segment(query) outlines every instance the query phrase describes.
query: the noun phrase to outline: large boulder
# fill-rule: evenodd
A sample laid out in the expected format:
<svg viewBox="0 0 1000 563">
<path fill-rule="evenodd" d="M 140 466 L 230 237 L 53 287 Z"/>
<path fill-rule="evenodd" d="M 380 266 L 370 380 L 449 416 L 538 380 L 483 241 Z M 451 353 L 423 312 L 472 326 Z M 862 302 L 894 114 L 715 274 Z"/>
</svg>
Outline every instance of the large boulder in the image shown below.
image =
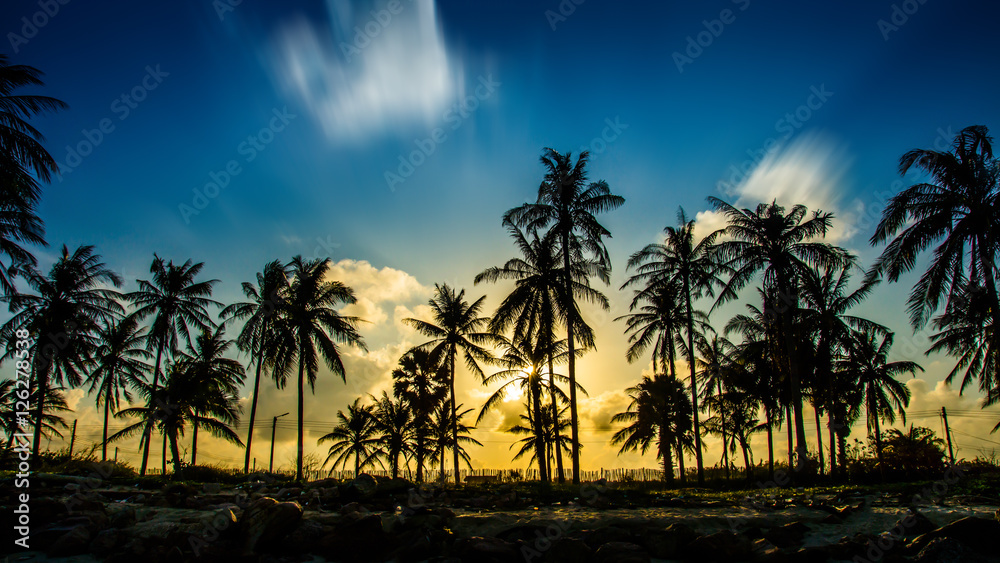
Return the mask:
<svg viewBox="0 0 1000 563">
<path fill-rule="evenodd" d="M 331 532 L 320 539 L 317 544 L 316 549 L 317 554 L 331 560 L 353 562 L 363 562 L 380 560 L 392 547 L 383 527 L 381 518 L 375 514 L 362 515 L 357 518 L 337 525 Z"/>
<path fill-rule="evenodd" d="M 269 497 L 264 497 L 253 502 L 243 513 L 239 521 L 239 532 L 242 539 L 244 552 L 249 553 L 260 550 L 265 550 L 275 545 L 278 539 L 295 529 L 302 517 L 302 507 L 296 502 L 279 502 Z"/>
<path fill-rule="evenodd" d="M 974 551 L 984 555 L 994 556 L 996 551 L 996 541 L 1000 534 L 1000 520 L 975 517 L 966 517 L 946 525 L 933 531 L 921 535 L 914 539 L 907 547 L 911 553 L 919 553 L 935 539 L 944 538 L 955 540 Z"/>
</svg>

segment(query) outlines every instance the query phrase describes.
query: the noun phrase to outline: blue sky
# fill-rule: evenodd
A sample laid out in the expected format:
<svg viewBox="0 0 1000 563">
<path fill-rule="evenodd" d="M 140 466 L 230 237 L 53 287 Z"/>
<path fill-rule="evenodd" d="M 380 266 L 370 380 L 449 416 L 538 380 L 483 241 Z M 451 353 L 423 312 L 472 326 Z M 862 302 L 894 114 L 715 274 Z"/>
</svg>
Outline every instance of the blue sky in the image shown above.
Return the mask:
<svg viewBox="0 0 1000 563">
<path fill-rule="evenodd" d="M 876 256 L 866 242 L 880 207 L 878 193 L 892 190 L 898 158 L 905 150 L 944 142 L 966 125 L 998 124 L 995 5 L 962 0 L 808 2 L 741 0 L 694 2 L 525 1 L 273 2 L 69 2 L 43 18 L 45 3 L 16 0 L 0 5 L 6 51 L 14 62 L 38 67 L 46 73 L 46 93 L 68 102 L 70 110 L 36 120 L 50 151 L 68 172 L 47 187 L 41 210 L 52 246 L 91 244 L 130 280 L 144 276 L 154 251 L 167 258 L 204 260 L 208 276 L 222 279 L 217 298 L 228 302 L 268 259 L 328 254 L 356 284 L 370 284 L 372 324 L 369 339 L 374 355 L 355 358 L 371 375 L 362 391 L 377 390 L 405 343 L 420 339 L 397 325 L 403 310 L 418 313 L 434 283 L 446 281 L 498 301 L 501 289 L 471 287 L 474 274 L 509 257 L 512 249 L 500 225 L 500 213 L 533 197 L 542 173 L 537 158 L 543 146 L 576 153 L 583 145 L 595 149 L 590 172 L 628 200 L 624 207 L 602 218 L 615 237 L 608 243 L 615 266 L 612 317 L 625 312 L 626 297 L 618 293 L 627 255 L 653 239 L 683 205 L 691 216 L 706 210 L 705 197 L 715 195 L 750 206 L 760 199 L 800 200 L 841 216 L 837 242 L 857 251 L 867 264 Z M 621 388 L 638 378 L 642 366 L 624 363 L 621 326 L 596 313 L 601 348 L 589 358 L 594 412 L 621 407 Z M 902 307 L 907 281 L 879 291 L 865 312 L 908 334 Z M 433 148 L 402 182 L 386 181 L 420 146 Z M 228 168 L 228 185 L 206 201 L 195 194 Z M 95 140 L 103 122 L 107 131 L 89 154 L 78 161 L 69 152 Z M 340 383 L 328 391 L 338 409 L 352 398 Z M 945 372 L 945 361 L 923 376 L 932 388 Z M 771 158 L 758 162 L 770 139 L 783 141 Z M 399 281 L 404 293 L 383 292 L 388 279 Z M 591 463 L 615 462 L 606 451 Z"/>
</svg>

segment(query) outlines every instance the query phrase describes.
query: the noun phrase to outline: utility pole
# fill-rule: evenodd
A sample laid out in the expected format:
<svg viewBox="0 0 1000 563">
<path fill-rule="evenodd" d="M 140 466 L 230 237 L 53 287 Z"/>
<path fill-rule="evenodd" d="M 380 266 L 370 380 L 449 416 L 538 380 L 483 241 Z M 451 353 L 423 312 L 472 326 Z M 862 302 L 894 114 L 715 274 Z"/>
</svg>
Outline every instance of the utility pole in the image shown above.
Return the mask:
<svg viewBox="0 0 1000 563">
<path fill-rule="evenodd" d="M 951 465 L 954 465 L 955 463 L 952 445 L 952 441 L 950 433 L 950 428 L 948 424 L 946 409 L 945 407 L 942 407 L 942 415 L 945 427 L 946 432 L 946 436 L 949 452 L 949 457 Z"/>
<path fill-rule="evenodd" d="M 71 436 L 71 441 L 69 449 L 69 458 L 72 459 L 75 442 L 76 431 L 77 427 L 77 419 L 74 419 Z"/>
<path fill-rule="evenodd" d="M 279 415 L 273 417 L 272 426 L 272 431 L 270 451 L 269 473 L 273 472 L 273 462 L 274 446 L 276 423 L 278 418 L 289 414 L 287 411 L 286 413 Z"/>
<path fill-rule="evenodd" d="M 117 463 L 118 451 L 119 448 L 117 447 L 115 447 L 115 451 L 114 462 Z"/>
</svg>

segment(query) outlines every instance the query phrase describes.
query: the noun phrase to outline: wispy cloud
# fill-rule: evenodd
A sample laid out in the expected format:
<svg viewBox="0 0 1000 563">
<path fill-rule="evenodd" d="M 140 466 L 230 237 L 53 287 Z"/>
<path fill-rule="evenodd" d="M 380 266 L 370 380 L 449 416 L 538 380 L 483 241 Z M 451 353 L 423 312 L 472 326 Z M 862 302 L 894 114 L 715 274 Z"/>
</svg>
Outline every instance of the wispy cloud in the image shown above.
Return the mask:
<svg viewBox="0 0 1000 563">
<path fill-rule="evenodd" d="M 279 25 L 271 44 L 271 69 L 280 87 L 297 97 L 331 140 L 342 142 L 358 141 L 407 124 L 433 122 L 461 92 L 463 87 L 461 66 L 453 53 L 449 55 L 434 0 L 363 1 L 331 0 L 327 4 L 329 21 L 320 23 L 299 17 Z"/>
</svg>

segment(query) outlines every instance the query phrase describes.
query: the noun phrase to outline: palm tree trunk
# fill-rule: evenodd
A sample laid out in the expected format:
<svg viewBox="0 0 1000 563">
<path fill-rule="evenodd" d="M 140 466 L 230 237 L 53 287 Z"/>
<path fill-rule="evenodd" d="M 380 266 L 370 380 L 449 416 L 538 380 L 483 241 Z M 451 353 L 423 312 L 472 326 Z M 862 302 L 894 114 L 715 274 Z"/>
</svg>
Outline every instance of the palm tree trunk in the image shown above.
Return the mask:
<svg viewBox="0 0 1000 563">
<path fill-rule="evenodd" d="M 819 410 L 814 401 L 813 407 L 814 409 L 814 415 L 817 428 L 817 446 L 819 470 L 820 474 L 823 474 L 825 465 L 823 444 Z"/>
<path fill-rule="evenodd" d="M 456 365 L 455 359 L 456 351 L 453 345 L 450 351 L 450 397 L 452 416 L 451 425 L 452 427 L 453 457 L 455 473 L 455 481 L 456 485 L 460 484 L 459 447 L 457 431 L 457 408 L 455 394 L 455 383 L 456 375 L 455 371 Z"/>
<path fill-rule="evenodd" d="M 678 464 L 680 479 L 681 484 L 686 484 L 686 476 L 684 460 L 684 452 L 682 438 L 679 434 L 677 440 Z"/>
<path fill-rule="evenodd" d="M 263 358 L 263 350 L 261 350 L 258 355 L 254 384 L 251 407 L 249 418 L 249 426 L 246 444 L 244 471 L 245 475 L 249 473 L 251 455 L 252 441 L 256 411 L 258 398 L 260 377 Z"/>
<path fill-rule="evenodd" d="M 161 341 L 157 347 L 157 352 L 154 370 L 154 377 L 150 391 L 150 398 L 148 406 L 152 413 L 156 406 L 156 397 L 163 350 L 165 342 Z M 146 424 L 143 431 L 143 439 L 144 443 L 142 459 L 140 471 L 140 476 L 144 476 L 148 465 L 149 447 L 151 439 L 152 426 L 155 421 L 155 417 L 152 417 Z"/>
<path fill-rule="evenodd" d="M 882 453 L 882 447 L 880 431 L 878 411 L 875 408 L 874 416 L 871 407 L 868 411 L 868 416 L 874 428 L 874 434 L 876 450 L 876 458 L 880 469 L 880 473 L 883 472 Z"/>
<path fill-rule="evenodd" d="M 198 423 L 197 419 L 193 419 L 192 445 L 192 458 L 191 465 L 196 466 L 197 445 L 198 429 Z"/>
<path fill-rule="evenodd" d="M 162 435 L 162 440 L 161 471 L 162 475 L 166 475 L 167 459 L 167 455 L 168 435 L 164 432 Z M 174 459 L 175 469 L 175 473 L 177 473 L 176 469 L 179 465 L 179 456 L 175 454 Z M 173 437 L 174 442 L 176 442 L 176 436 Z"/>
<path fill-rule="evenodd" d="M 548 480 L 546 465 L 545 437 L 542 422 L 541 395 L 540 382 L 536 377 L 534 383 L 529 378 L 529 388 L 530 386 L 529 400 L 531 404 L 534 430 L 535 434 L 535 454 L 538 462 L 539 470 L 539 478 L 541 482 L 547 484 Z M 537 370 L 530 377 L 534 378 Z"/>
<path fill-rule="evenodd" d="M 688 278 L 688 271 L 684 272 L 684 284 L 686 296 L 687 310 L 687 317 L 689 364 L 690 370 L 693 413 L 693 427 L 695 442 L 695 453 L 699 485 L 704 485 L 704 476 L 701 441 L 699 423 L 699 413 L 697 395 L 696 369 L 695 364 L 693 336 L 693 315 L 692 300 Z"/>
<path fill-rule="evenodd" d="M 563 262 L 564 292 L 564 298 L 568 300 L 565 310 L 568 311 L 567 316 L 568 373 L 570 390 L 571 440 L 572 476 L 574 485 L 578 485 L 580 481 L 579 438 L 576 384 L 574 328 L 576 308 L 572 290 L 571 264 L 569 250 L 569 240 L 570 232 L 564 229 L 561 235 Z"/>
<path fill-rule="evenodd" d="M 108 394 L 105 398 L 104 419 L 103 426 L 102 455 L 102 462 L 107 461 L 107 451 L 108 431 L 110 408 L 110 390 L 108 390 Z"/>
<path fill-rule="evenodd" d="M 836 450 L 835 427 L 833 411 L 834 406 L 831 404 L 828 410 L 828 434 L 829 446 L 830 468 L 830 476 L 832 477 L 836 476 L 837 468 Z"/>
<path fill-rule="evenodd" d="M 790 471 L 794 471 L 794 459 L 793 436 L 791 406 L 786 404 L 785 411 L 785 425 L 787 432 L 788 469 Z"/>
<path fill-rule="evenodd" d="M 773 482 L 774 478 L 774 455 L 773 432 L 773 426 L 771 410 L 765 407 L 766 427 L 768 450 L 768 468 L 769 480 Z"/>
<path fill-rule="evenodd" d="M 782 313 L 785 344 L 788 356 L 790 392 L 790 400 L 794 414 L 795 438 L 796 445 L 795 450 L 799 463 L 805 463 L 808 453 L 805 435 L 801 387 L 801 367 L 799 362 L 793 329 L 791 292 L 785 289 L 783 294 L 789 296 L 788 302 L 782 309 Z"/>
<path fill-rule="evenodd" d="M 725 476 L 728 481 L 730 478 L 730 471 L 729 452 L 724 414 L 724 410 L 720 408 L 721 430 L 723 446 L 722 458 L 721 462 L 725 468 Z M 722 392 L 721 380 L 717 382 L 717 386 L 718 392 L 721 398 Z"/>
<path fill-rule="evenodd" d="M 38 400 L 34 415 L 35 423 L 32 451 L 32 458 L 37 459 L 39 455 L 41 438 L 44 427 L 44 406 L 47 389 L 48 378 L 47 374 L 43 377 L 36 374 L 37 386 Z M 47 366 L 43 371 L 48 372 Z"/>
<path fill-rule="evenodd" d="M 297 390 L 298 394 L 297 401 L 297 446 L 296 481 L 302 481 L 303 477 L 303 452 L 304 438 L 303 434 L 304 412 L 304 363 L 302 355 L 305 349 L 304 345 L 301 345 L 299 355 L 299 369 L 297 385 Z"/>
<path fill-rule="evenodd" d="M 748 453 L 748 448 L 746 440 L 742 439 L 741 438 L 740 443 L 742 450 L 744 459 L 746 478 L 750 482 L 752 479 L 752 469 L 749 458 Z"/>
<path fill-rule="evenodd" d="M 176 431 L 172 432 L 169 432 L 169 440 L 173 458 L 174 472 L 173 479 L 179 479 L 181 473 L 180 468 L 181 458 L 177 441 Z M 164 461 L 166 458 L 167 432 L 164 435 Z M 164 470 L 164 476 L 165 474 L 165 468 Z"/>
<path fill-rule="evenodd" d="M 415 457 L 416 457 L 416 483 L 423 483 L 423 472 L 424 440 L 423 431 L 419 429 L 419 425 L 421 425 L 423 421 L 419 420 L 417 421 L 418 427 L 416 434 L 416 441 L 417 449 Z"/>
<path fill-rule="evenodd" d="M 355 452 L 355 464 L 354 477 L 355 479 L 359 476 L 360 472 L 360 450 L 356 449 Z"/>
<path fill-rule="evenodd" d="M 553 447 L 559 483 L 564 483 L 565 479 L 561 449 L 561 440 L 559 424 L 558 409 L 556 390 L 554 379 L 553 362 L 551 351 L 548 355 L 549 387 L 553 422 L 554 426 L 554 445 Z"/>
</svg>

